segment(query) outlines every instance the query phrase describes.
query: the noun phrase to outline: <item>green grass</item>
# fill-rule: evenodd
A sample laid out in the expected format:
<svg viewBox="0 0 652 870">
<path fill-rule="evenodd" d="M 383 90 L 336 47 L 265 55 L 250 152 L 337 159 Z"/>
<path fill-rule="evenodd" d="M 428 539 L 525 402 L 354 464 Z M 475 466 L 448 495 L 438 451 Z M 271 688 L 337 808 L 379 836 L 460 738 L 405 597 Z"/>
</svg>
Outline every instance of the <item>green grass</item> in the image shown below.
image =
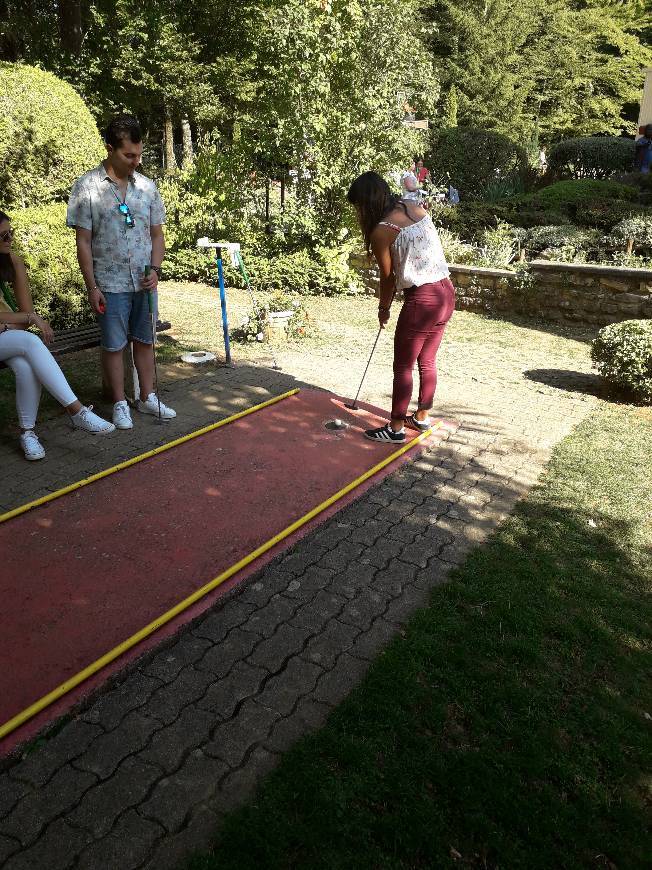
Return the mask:
<svg viewBox="0 0 652 870">
<path fill-rule="evenodd" d="M 191 861 L 192 870 L 267 868 L 501 868 L 650 867 L 652 843 L 646 824 L 652 754 L 650 673 L 652 538 L 652 413 L 604 404 L 557 447 L 544 479 L 484 546 L 474 551 L 448 584 L 435 590 L 430 608 L 420 612 L 375 663 L 363 684 L 337 709 L 321 731 L 303 740 L 289 752 L 252 804 L 228 816 L 213 853 Z"/>
</svg>

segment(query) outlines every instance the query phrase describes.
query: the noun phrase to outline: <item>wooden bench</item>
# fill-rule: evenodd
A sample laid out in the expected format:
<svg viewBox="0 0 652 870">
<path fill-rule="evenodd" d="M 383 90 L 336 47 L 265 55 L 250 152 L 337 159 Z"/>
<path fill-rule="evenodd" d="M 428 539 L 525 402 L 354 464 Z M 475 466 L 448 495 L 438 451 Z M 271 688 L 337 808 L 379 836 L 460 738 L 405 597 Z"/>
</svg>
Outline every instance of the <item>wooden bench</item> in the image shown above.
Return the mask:
<svg viewBox="0 0 652 870">
<path fill-rule="evenodd" d="M 55 331 L 53 341 L 49 348 L 55 357 L 99 346 L 100 342 L 100 329 L 96 322 L 79 327 L 65 330 Z M 171 327 L 170 322 L 158 320 L 156 326 L 156 333 L 168 331 Z M 137 375 L 134 367 L 132 374 L 134 385 L 134 395 L 137 391 Z M 0 362 L 0 369 L 7 367 L 4 362 Z"/>
</svg>

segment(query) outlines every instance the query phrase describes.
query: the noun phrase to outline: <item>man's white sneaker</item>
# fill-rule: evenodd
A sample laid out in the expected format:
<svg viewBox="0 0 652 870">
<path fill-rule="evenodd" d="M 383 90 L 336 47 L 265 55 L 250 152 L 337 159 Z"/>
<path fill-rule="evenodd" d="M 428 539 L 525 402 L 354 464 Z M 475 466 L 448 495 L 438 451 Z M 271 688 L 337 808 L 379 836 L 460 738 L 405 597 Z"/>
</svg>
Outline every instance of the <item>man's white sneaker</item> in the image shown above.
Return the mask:
<svg viewBox="0 0 652 870">
<path fill-rule="evenodd" d="M 29 430 L 21 434 L 20 439 L 21 446 L 24 452 L 25 458 L 30 461 L 39 460 L 45 457 L 45 451 L 36 434 L 33 430 Z"/>
<path fill-rule="evenodd" d="M 136 406 L 140 412 L 154 415 L 158 417 L 159 413 L 159 402 L 157 398 L 156 393 L 152 392 L 148 396 L 146 400 L 139 400 Z M 162 420 L 171 420 L 177 416 L 176 411 L 165 405 L 161 400 L 160 405 L 160 415 Z"/>
<path fill-rule="evenodd" d="M 107 421 L 100 417 L 92 411 L 92 406 L 82 406 L 79 412 L 71 416 L 71 422 L 74 428 L 80 429 L 93 434 L 109 434 L 115 430 L 115 425 Z"/>
<path fill-rule="evenodd" d="M 114 404 L 112 419 L 113 419 L 113 423 L 116 428 L 125 430 L 133 428 L 133 423 L 128 404 L 126 400 L 121 400 Z"/>
</svg>

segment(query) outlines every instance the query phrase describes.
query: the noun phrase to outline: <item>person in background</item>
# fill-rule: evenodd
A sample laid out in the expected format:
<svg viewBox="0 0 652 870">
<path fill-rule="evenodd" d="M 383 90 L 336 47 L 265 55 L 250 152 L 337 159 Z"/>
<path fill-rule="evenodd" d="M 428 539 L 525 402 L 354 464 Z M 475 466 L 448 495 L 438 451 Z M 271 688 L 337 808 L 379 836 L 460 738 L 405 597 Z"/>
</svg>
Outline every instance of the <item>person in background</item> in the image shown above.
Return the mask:
<svg viewBox="0 0 652 870">
<path fill-rule="evenodd" d="M 368 252 L 373 251 L 381 276 L 378 316 L 381 329 L 386 326 L 396 290 L 403 289 L 404 301 L 397 323 L 394 341 L 393 385 L 391 419 L 386 426 L 365 431 L 366 438 L 383 443 L 405 442 L 405 425 L 423 432 L 432 425 L 428 412 L 432 406 L 437 382 L 436 357 L 446 325 L 454 310 L 455 293 L 438 233 L 430 217 L 422 207 L 393 195 L 384 179 L 375 172 L 365 172 L 353 182 L 347 194 L 348 201 L 355 207 Z M 412 374 L 414 363 L 418 363 L 420 386 L 416 413 L 408 415 L 413 385 Z"/>
<path fill-rule="evenodd" d="M 419 185 L 422 186 L 430 181 L 430 171 L 424 166 L 424 162 L 423 157 L 417 157 L 415 160 L 415 172 Z"/>
<path fill-rule="evenodd" d="M 16 386 L 16 405 L 21 432 L 20 441 L 26 460 L 39 460 L 45 457 L 45 450 L 35 431 L 36 421 L 42 386 L 64 407 L 69 416 L 72 426 L 94 434 L 109 434 L 115 427 L 94 413 L 91 406 L 85 408 L 74 394 L 56 361 L 46 346 L 53 340 L 53 332 L 48 322 L 33 311 L 26 270 L 23 260 L 11 249 L 13 237 L 9 216 L 0 210 L 0 283 L 2 290 L 0 297 L 0 362 L 4 362 L 14 373 Z M 42 334 L 43 341 L 27 330 L 33 325 Z"/>
<path fill-rule="evenodd" d="M 635 141 L 635 153 L 634 166 L 635 170 L 648 175 L 652 169 L 652 124 L 647 124 L 643 130 L 643 134 Z"/>
<path fill-rule="evenodd" d="M 416 163 L 413 161 L 408 169 L 401 174 L 401 185 L 402 199 L 416 201 L 420 201 L 421 197 L 418 179 L 416 173 Z"/>
</svg>

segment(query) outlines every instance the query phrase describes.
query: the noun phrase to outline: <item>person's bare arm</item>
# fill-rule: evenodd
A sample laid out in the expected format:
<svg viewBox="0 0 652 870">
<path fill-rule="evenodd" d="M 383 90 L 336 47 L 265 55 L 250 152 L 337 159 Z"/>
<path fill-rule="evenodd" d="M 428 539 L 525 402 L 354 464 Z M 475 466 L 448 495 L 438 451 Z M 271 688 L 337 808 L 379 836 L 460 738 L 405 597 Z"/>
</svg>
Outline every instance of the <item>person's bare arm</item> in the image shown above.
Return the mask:
<svg viewBox="0 0 652 870">
<path fill-rule="evenodd" d="M 159 274 L 165 253 L 165 242 L 164 238 L 163 225 L 159 224 L 150 226 L 150 231 L 152 243 L 151 264 L 152 270 L 147 278 L 143 278 L 141 282 L 144 290 L 155 290 L 158 284 Z"/>
<path fill-rule="evenodd" d="M 379 321 L 383 328 L 389 319 L 390 309 L 395 292 L 395 277 L 391 257 L 391 245 L 396 237 L 396 232 L 388 227 L 377 226 L 371 235 L 371 248 L 379 268 L 380 276 Z"/>
<path fill-rule="evenodd" d="M 102 308 L 107 304 L 103 294 L 96 284 L 93 267 L 92 250 L 92 231 L 75 226 L 76 238 L 77 258 L 87 290 L 88 300 L 94 312 L 98 314 L 102 313 Z"/>
<path fill-rule="evenodd" d="M 0 311 L 0 325 L 3 327 L 0 330 L 0 335 L 7 329 L 25 329 L 32 325 L 36 327 L 41 333 L 45 344 L 49 344 L 53 340 L 54 334 L 52 329 L 48 322 L 37 314 L 33 312 L 10 312 Z"/>
<path fill-rule="evenodd" d="M 33 302 L 30 291 L 26 267 L 22 259 L 18 256 L 12 253 L 11 257 L 14 270 L 14 279 L 12 283 L 14 294 L 19 312 L 33 312 Z M 28 328 L 26 323 L 24 328 Z"/>
</svg>

